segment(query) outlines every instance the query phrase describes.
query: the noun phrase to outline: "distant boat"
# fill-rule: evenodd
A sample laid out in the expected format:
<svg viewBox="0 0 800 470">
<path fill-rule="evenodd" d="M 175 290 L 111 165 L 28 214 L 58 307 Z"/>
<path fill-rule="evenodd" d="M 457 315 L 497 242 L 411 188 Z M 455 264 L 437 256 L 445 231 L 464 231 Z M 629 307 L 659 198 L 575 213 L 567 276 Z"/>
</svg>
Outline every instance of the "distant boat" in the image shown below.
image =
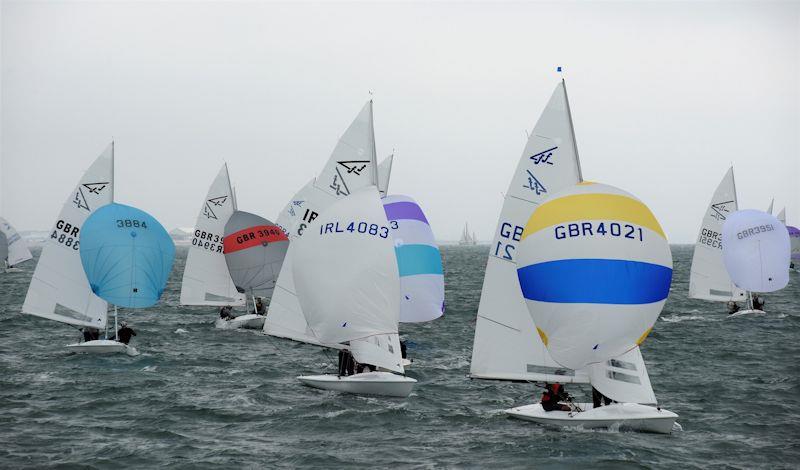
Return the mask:
<svg viewBox="0 0 800 470">
<path fill-rule="evenodd" d="M 0 259 L 3 263 L 6 272 L 14 272 L 20 270 L 14 266 L 33 258 L 25 241 L 13 227 L 4 218 L 0 217 Z"/>
<path fill-rule="evenodd" d="M 477 240 L 474 232 L 470 233 L 467 222 L 463 229 L 461 237 L 459 241 L 459 245 L 469 246 L 473 246 L 477 244 Z"/>
<path fill-rule="evenodd" d="M 338 200 L 347 197 L 358 189 L 378 183 L 378 190 L 384 192 L 388 190 L 389 176 L 380 177 L 383 168 L 387 175 L 391 170 L 392 157 L 387 158 L 378 168 L 376 157 L 373 118 L 373 102 L 368 100 L 340 138 L 319 176 L 311 180 L 294 195 L 277 218 L 276 224 L 284 230 L 290 242 L 286 257 L 279 273 L 262 332 L 269 335 L 319 345 L 319 340 L 308 327 L 295 288 L 292 257 L 294 242 L 304 236 L 306 230 L 325 210 Z M 341 346 L 329 345 L 336 348 Z"/>
<path fill-rule="evenodd" d="M 598 363 L 591 368 L 571 369 L 555 361 L 537 332 L 537 328 L 523 296 L 517 271 L 518 251 L 525 226 L 534 209 L 553 193 L 583 182 L 564 81 L 557 85 L 527 142 L 506 193 L 489 254 L 477 315 L 469 377 L 505 381 L 590 384 L 606 396 L 627 406 L 620 415 L 589 421 L 588 426 L 612 426 L 616 423 L 636 426 L 635 418 L 624 410 L 654 404 L 656 400 L 640 349 L 636 347 L 619 357 Z M 540 405 L 534 404 L 507 410 L 508 414 L 525 420 L 527 412 Z M 579 424 L 587 414 L 577 413 L 559 425 Z M 662 417 L 674 421 L 676 414 L 664 411 Z"/>
<path fill-rule="evenodd" d="M 298 297 L 310 329 L 322 344 L 338 344 L 348 348 L 357 363 L 375 366 L 378 370 L 357 372 L 351 375 L 329 374 L 297 377 L 299 381 L 311 387 L 348 393 L 402 397 L 409 395 L 417 380 L 403 376 L 404 370 L 398 333 L 401 289 L 394 243 L 377 187 L 371 186 L 359 190 L 328 207 L 305 236 L 294 241 L 293 269 Z"/>
</svg>

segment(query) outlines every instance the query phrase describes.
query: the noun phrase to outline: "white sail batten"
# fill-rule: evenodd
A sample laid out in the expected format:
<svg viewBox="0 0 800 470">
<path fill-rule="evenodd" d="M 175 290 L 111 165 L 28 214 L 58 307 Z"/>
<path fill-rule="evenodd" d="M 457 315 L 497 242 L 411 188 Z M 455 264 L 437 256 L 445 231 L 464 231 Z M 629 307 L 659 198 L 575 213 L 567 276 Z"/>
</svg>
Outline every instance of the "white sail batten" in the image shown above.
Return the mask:
<svg viewBox="0 0 800 470">
<path fill-rule="evenodd" d="M 113 143 L 100 155 L 86 172 L 65 202 L 43 248 L 32 278 L 22 309 L 24 313 L 78 326 L 88 326 L 102 329 L 106 326 L 107 303 L 92 293 L 81 262 L 79 250 L 79 234 L 84 221 L 98 208 L 113 202 Z"/>
<path fill-rule="evenodd" d="M 294 241 L 303 236 L 306 230 L 324 210 L 340 198 L 347 196 L 351 192 L 369 185 L 376 185 L 376 170 L 377 166 L 372 121 L 372 101 L 365 105 L 340 139 L 319 177 L 308 182 L 287 204 L 275 222 L 287 233 L 290 243 L 285 259 L 278 277 L 263 330 L 265 334 L 313 344 L 321 344 L 308 327 L 295 289 L 293 267 Z"/>
<path fill-rule="evenodd" d="M 722 228 L 726 218 L 738 210 L 738 206 L 733 169 L 732 166 L 722 179 L 705 211 L 697 241 L 695 245 L 690 274 L 689 287 L 689 296 L 692 298 L 713 301 L 746 301 L 746 292 L 736 287 L 732 281 L 724 265 L 722 250 Z"/>
<path fill-rule="evenodd" d="M 363 340 L 373 343 L 377 349 L 393 352 L 385 354 L 368 353 L 372 364 L 392 370 L 401 371 L 399 361 L 394 365 L 395 353 L 399 355 L 399 344 L 388 344 L 385 348 L 375 344 L 378 335 L 397 335 L 400 306 L 400 282 L 393 241 L 389 233 L 388 222 L 376 187 L 372 186 L 357 191 L 332 205 L 310 226 L 307 234 L 293 242 L 295 248 L 292 261 L 298 297 L 303 313 L 314 336 L 324 343 L 341 343 Z"/>
<path fill-rule="evenodd" d="M 225 225 L 235 210 L 235 203 L 228 172 L 227 165 L 223 165 L 210 187 L 196 220 L 192 242 L 188 252 L 183 277 L 180 298 L 181 305 L 234 305 L 238 306 L 245 305 L 245 295 L 238 292 L 229 274 L 223 251 L 223 238 Z"/>
<path fill-rule="evenodd" d="M 504 203 L 490 249 L 478 312 L 470 373 L 475 378 L 573 383 L 588 383 L 589 377 L 585 372 L 570 370 L 559 365 L 551 358 L 537 331 L 526 306 L 517 277 L 516 251 L 526 222 L 536 206 L 551 194 L 579 182 L 580 174 L 565 88 L 563 82 L 558 84 L 528 140 L 504 199 Z"/>
<path fill-rule="evenodd" d="M 604 395 L 618 402 L 646 404 L 656 405 L 657 402 L 639 346 L 620 356 L 603 362 L 588 365 L 588 369 L 591 385 Z"/>
<path fill-rule="evenodd" d="M 25 261 L 32 259 L 32 255 L 25 241 L 13 227 L 4 218 L 0 217 L 0 231 L 6 236 L 7 250 L 7 257 L 6 261 L 9 267 L 14 266 Z M 0 258 L 0 262 L 3 262 L 2 258 Z"/>
</svg>

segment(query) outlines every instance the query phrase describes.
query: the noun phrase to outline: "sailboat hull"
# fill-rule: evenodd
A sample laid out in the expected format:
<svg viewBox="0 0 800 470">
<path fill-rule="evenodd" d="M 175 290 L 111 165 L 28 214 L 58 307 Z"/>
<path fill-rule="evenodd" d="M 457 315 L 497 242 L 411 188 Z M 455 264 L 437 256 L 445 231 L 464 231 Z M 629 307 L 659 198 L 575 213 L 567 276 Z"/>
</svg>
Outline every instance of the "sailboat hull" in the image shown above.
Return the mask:
<svg viewBox="0 0 800 470">
<path fill-rule="evenodd" d="M 670 411 L 634 403 L 618 403 L 593 409 L 592 404 L 587 403 L 578 405 L 584 412 L 553 411 L 547 412 L 538 403 L 505 410 L 505 413 L 511 417 L 547 425 L 563 427 L 576 427 L 586 429 L 615 429 L 667 434 L 671 433 L 678 415 Z"/>
<path fill-rule="evenodd" d="M 256 329 L 260 330 L 264 328 L 265 317 L 264 315 L 250 314 L 244 314 L 246 315 L 241 315 L 229 320 L 218 319 L 217 324 L 219 328 L 230 329 L 237 329 L 241 328 L 250 329 Z"/>
<path fill-rule="evenodd" d="M 762 310 L 754 309 L 747 309 L 745 310 L 740 310 L 735 313 L 729 315 L 729 318 L 737 317 L 752 314 L 765 314 L 766 312 Z"/>
<path fill-rule="evenodd" d="M 120 342 L 112 340 L 93 340 L 74 344 L 66 345 L 67 350 L 78 353 L 99 354 L 109 354 L 124 353 L 134 355 L 135 348 Z"/>
<path fill-rule="evenodd" d="M 366 372 L 349 376 L 324 375 L 302 376 L 297 378 L 303 384 L 314 388 L 363 395 L 377 395 L 403 398 L 409 396 L 417 380 L 387 372 Z"/>
</svg>

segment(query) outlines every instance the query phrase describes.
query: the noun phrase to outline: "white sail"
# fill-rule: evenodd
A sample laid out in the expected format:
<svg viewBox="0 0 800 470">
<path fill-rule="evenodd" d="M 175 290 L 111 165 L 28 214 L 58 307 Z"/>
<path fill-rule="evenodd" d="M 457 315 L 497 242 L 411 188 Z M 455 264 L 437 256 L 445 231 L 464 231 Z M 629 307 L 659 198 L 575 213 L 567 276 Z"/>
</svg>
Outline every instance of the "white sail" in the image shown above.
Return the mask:
<svg viewBox="0 0 800 470">
<path fill-rule="evenodd" d="M 380 193 L 382 197 L 388 195 L 388 188 L 390 180 L 393 161 L 394 153 L 385 158 L 378 166 L 378 188 Z"/>
<path fill-rule="evenodd" d="M 304 316 L 315 336 L 323 343 L 343 343 L 356 340 L 365 340 L 373 345 L 361 345 L 362 360 L 390 370 L 401 372 L 399 343 L 380 345 L 380 338 L 366 339 L 380 335 L 396 335 L 399 321 L 400 303 L 400 281 L 393 240 L 389 231 L 389 226 L 376 185 L 352 192 L 350 196 L 334 203 L 310 226 L 307 234 L 291 243 L 295 247 L 292 259 L 295 285 Z M 369 355 L 369 361 L 364 360 L 364 354 Z"/>
<path fill-rule="evenodd" d="M 773 292 L 784 288 L 789 283 L 789 267 L 791 251 L 789 234 L 785 226 L 770 214 L 755 210 L 741 210 L 730 215 L 724 223 L 722 231 L 724 264 L 733 282 L 741 288 L 757 292 Z"/>
<path fill-rule="evenodd" d="M 786 207 L 782 208 L 780 212 L 778 213 L 777 218 L 782 224 L 786 225 L 786 218 L 785 211 L 787 210 L 784 208 Z"/>
<path fill-rule="evenodd" d="M 738 209 L 738 205 L 733 168 L 731 167 L 722 179 L 705 211 L 697 241 L 695 245 L 690 274 L 689 287 L 689 294 L 691 298 L 715 301 L 746 301 L 746 293 L 734 285 L 724 266 L 722 251 L 722 227 L 727 217 Z"/>
<path fill-rule="evenodd" d="M 657 403 L 639 346 L 618 357 L 590 365 L 588 369 L 592 386 L 604 395 L 618 402 L 646 404 L 655 404 Z"/>
<path fill-rule="evenodd" d="M 551 358 L 538 334 L 525 303 L 517 276 L 516 251 L 526 222 L 536 206 L 551 194 L 582 181 L 565 88 L 562 81 L 556 88 L 528 140 L 504 199 L 504 203 L 490 250 L 478 312 L 470 373 L 477 378 L 534 381 L 550 381 L 587 383 L 589 379 L 585 372 L 563 368 Z"/>
<path fill-rule="evenodd" d="M 403 371 L 401 349 L 398 334 L 383 334 L 350 341 L 350 349 L 357 363 L 377 365 L 386 369 L 402 373 Z"/>
<path fill-rule="evenodd" d="M 6 260 L 9 267 L 14 266 L 25 261 L 32 259 L 32 255 L 28 248 L 27 244 L 23 238 L 18 233 L 4 218 L 0 217 L 0 232 L 4 232 L 8 246 L 7 260 Z"/>
<path fill-rule="evenodd" d="M 237 291 L 229 274 L 223 251 L 223 239 L 225 225 L 236 208 L 228 172 L 227 165 L 223 165 L 213 182 L 204 200 L 196 221 L 192 243 L 188 252 L 183 277 L 180 298 L 181 305 L 245 305 L 245 296 Z"/>
<path fill-rule="evenodd" d="M 295 291 L 293 268 L 293 242 L 303 236 L 310 224 L 328 207 L 338 199 L 347 195 L 351 192 L 369 185 L 375 185 L 377 181 L 377 167 L 372 119 L 372 104 L 370 100 L 364 107 L 339 141 L 319 177 L 308 182 L 288 203 L 277 219 L 277 223 L 287 234 L 290 240 L 290 245 L 278 277 L 263 330 L 266 334 L 314 344 L 321 344 L 308 327 Z"/>
<path fill-rule="evenodd" d="M 77 326 L 89 326 L 101 329 L 106 326 L 107 303 L 92 293 L 82 265 L 79 253 L 79 232 L 85 220 L 97 209 L 113 201 L 113 142 L 95 161 L 83 176 L 64 204 L 48 239 L 43 248 L 28 290 L 22 310 L 25 313 Z"/>
<path fill-rule="evenodd" d="M 766 212 L 771 215 L 772 215 L 774 207 L 774 198 L 772 198 Z"/>
</svg>

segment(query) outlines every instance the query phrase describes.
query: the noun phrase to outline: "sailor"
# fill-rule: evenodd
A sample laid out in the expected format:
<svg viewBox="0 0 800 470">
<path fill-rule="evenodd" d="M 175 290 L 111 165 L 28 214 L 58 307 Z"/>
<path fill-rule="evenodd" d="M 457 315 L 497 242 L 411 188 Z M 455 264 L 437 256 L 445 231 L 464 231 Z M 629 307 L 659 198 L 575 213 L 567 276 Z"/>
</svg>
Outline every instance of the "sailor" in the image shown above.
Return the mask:
<svg viewBox="0 0 800 470">
<path fill-rule="evenodd" d="M 763 309 L 765 302 L 757 295 L 759 294 L 753 294 L 752 296 L 752 300 L 753 308 L 756 310 L 763 310 Z"/>
<path fill-rule="evenodd" d="M 733 314 L 739 311 L 740 309 L 739 305 L 735 302 L 733 301 L 729 301 L 727 305 L 728 307 L 728 314 Z"/>
<path fill-rule="evenodd" d="M 405 340 L 401 341 L 400 340 L 401 356 L 404 359 L 408 358 L 407 357 L 407 345 Z"/>
<path fill-rule="evenodd" d="M 556 383 L 551 384 L 547 384 L 544 392 L 541 398 L 541 405 L 545 411 L 553 411 L 557 410 L 564 411 L 571 411 L 571 409 L 568 405 L 559 403 L 559 401 L 564 401 L 569 399 L 569 396 L 563 388 L 562 384 Z"/>
<path fill-rule="evenodd" d="M 354 374 L 355 364 L 355 360 L 353 356 L 350 351 L 346 349 L 339 350 L 338 358 L 339 362 L 338 369 L 338 376 L 348 376 Z"/>
<path fill-rule="evenodd" d="M 221 319 L 226 320 L 233 319 L 234 317 L 232 314 L 232 308 L 229 304 L 225 306 L 221 307 L 219 314 Z"/>
<path fill-rule="evenodd" d="M 604 405 L 610 405 L 612 402 L 612 400 L 604 395 L 594 387 L 592 387 L 593 408 L 597 408 Z"/>
<path fill-rule="evenodd" d="M 127 326 L 127 324 L 124 320 L 121 324 L 121 327 L 118 331 L 116 336 L 118 341 L 124 344 L 128 345 L 132 336 L 136 336 L 135 331 Z"/>
<path fill-rule="evenodd" d="M 255 305 L 255 309 L 254 313 L 260 315 L 265 315 L 266 313 L 266 309 L 261 297 L 258 297 L 256 302 Z"/>
<path fill-rule="evenodd" d="M 95 328 L 89 327 L 85 327 L 83 330 L 83 337 L 85 342 L 91 341 L 100 339 L 99 338 L 99 330 Z"/>
</svg>

